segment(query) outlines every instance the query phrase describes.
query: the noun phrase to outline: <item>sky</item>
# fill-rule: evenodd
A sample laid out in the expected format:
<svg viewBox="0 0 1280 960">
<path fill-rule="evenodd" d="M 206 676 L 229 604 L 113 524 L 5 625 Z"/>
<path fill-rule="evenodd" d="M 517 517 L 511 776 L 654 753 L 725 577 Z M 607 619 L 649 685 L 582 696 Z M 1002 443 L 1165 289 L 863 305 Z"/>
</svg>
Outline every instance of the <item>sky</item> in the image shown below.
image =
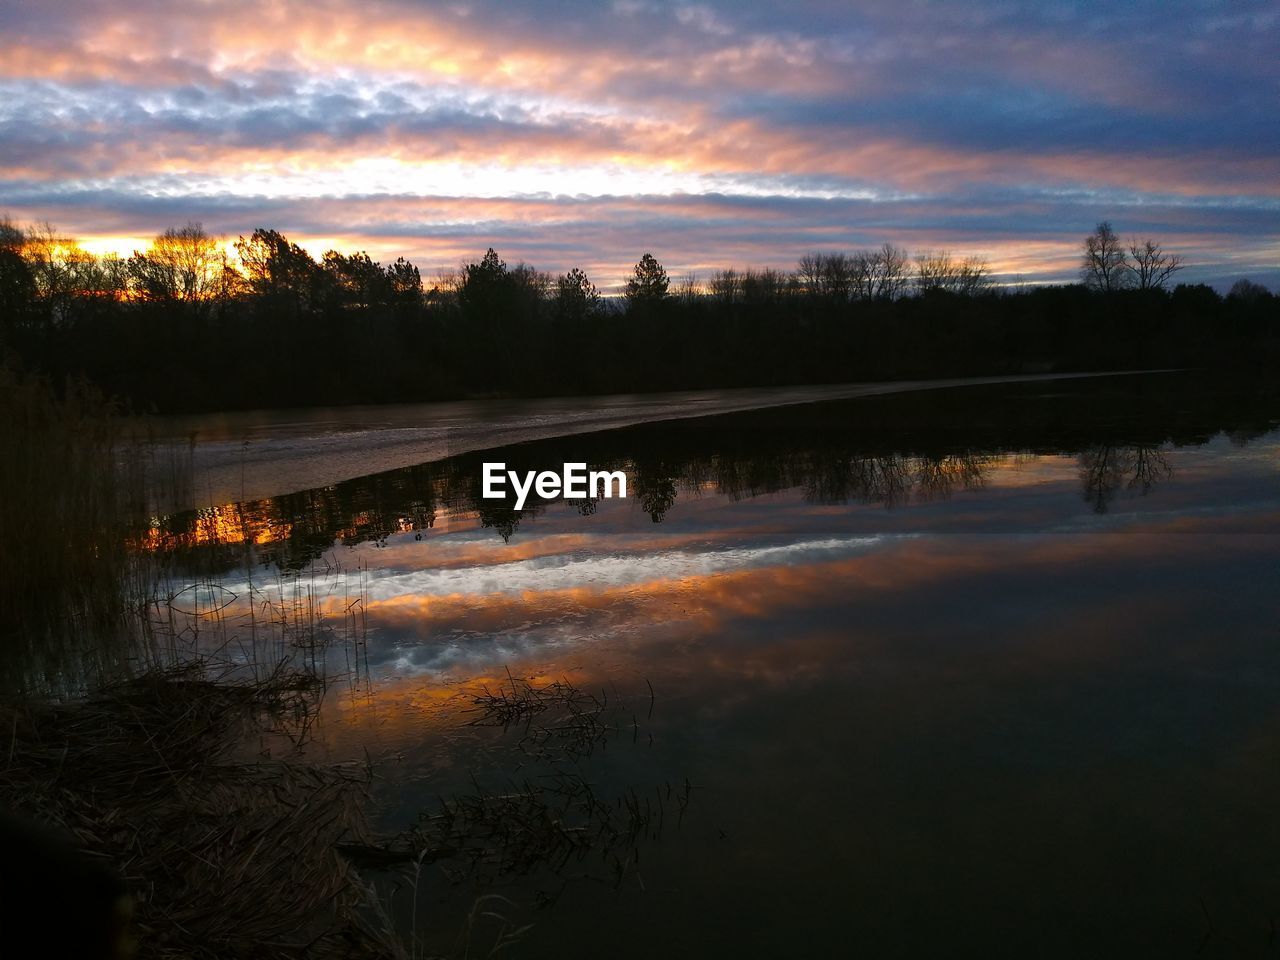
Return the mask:
<svg viewBox="0 0 1280 960">
<path fill-rule="evenodd" d="M 417 0 L 185 0 L 0 0 L 0 215 L 24 223 L 47 220 L 94 251 L 127 254 L 166 228 L 196 221 L 229 240 L 260 226 L 277 228 L 312 251 L 364 249 L 385 262 L 405 255 L 429 278 L 495 248 L 504 259 L 559 273 L 579 265 L 606 291 L 620 281 L 644 252 L 652 251 L 673 276 L 707 276 L 720 266 L 792 268 L 804 252 L 849 251 L 883 244 L 987 257 L 1000 278 L 1031 283 L 1074 280 L 1084 236 L 1106 219 L 1124 239 L 1155 239 L 1187 262 L 1179 280 L 1226 287 L 1243 275 L 1280 291 L 1280 6 L 1273 0 L 1086 2 L 1015 0 L 807 0 L 798 3 L 540 0 L 428 3 Z"/>
</svg>

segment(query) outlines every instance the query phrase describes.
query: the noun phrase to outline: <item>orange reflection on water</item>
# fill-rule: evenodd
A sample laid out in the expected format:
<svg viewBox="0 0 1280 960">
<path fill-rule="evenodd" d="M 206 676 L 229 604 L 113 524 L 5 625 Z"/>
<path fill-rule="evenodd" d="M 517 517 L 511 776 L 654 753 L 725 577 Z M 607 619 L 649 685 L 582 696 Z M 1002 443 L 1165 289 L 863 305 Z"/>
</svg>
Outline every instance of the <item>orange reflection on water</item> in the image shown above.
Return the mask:
<svg viewBox="0 0 1280 960">
<path fill-rule="evenodd" d="M 344 723 L 379 729 L 382 742 L 396 742 L 466 723 L 477 693 L 510 683 L 509 674 L 540 687 L 565 677 L 581 688 L 615 679 L 631 694 L 644 693 L 646 678 L 664 696 L 694 689 L 709 709 L 731 709 L 752 685 L 776 688 L 809 684 L 865 664 L 903 661 L 944 687 L 960 664 L 975 697 L 989 684 L 1030 676 L 1062 677 L 1159 650 L 1161 636 L 1176 637 L 1180 618 L 1205 599 L 1173 583 L 1191 566 L 1240 561 L 1256 564 L 1274 548 L 1274 537 L 1185 536 L 1190 523 L 1179 519 L 1159 534 L 909 538 L 881 544 L 875 551 L 836 560 L 653 579 L 632 585 L 431 596 L 409 595 L 368 602 L 374 638 L 383 630 L 412 649 L 414 636 L 427 646 L 443 640 L 463 647 L 486 636 L 518 637 L 530 631 L 564 632 L 567 642 L 548 645 L 504 643 L 489 662 L 469 661 L 425 670 L 409 662 L 376 679 L 369 698 L 344 701 L 337 707 Z M 1017 600 L 1026 606 L 1011 623 L 997 616 L 1008 591 L 1025 591 Z M 921 644 L 929 645 L 928 662 L 919 662 Z M 990 638 L 1002 635 L 1016 640 L 987 645 Z M 1144 579 L 1132 580 L 1134 570 L 1148 571 Z"/>
<path fill-rule="evenodd" d="M 498 635 L 524 625 L 579 623 L 584 627 L 624 624 L 633 632 L 647 625 L 682 622 L 706 631 L 722 630 L 731 619 L 769 619 L 791 609 L 829 606 L 832 601 L 933 589 L 963 578 L 981 578 L 1009 568 L 1016 561 L 1018 568 L 1040 570 L 1052 577 L 1054 568 L 1070 568 L 1103 551 L 1109 562 L 1139 563 L 1156 555 L 1162 533 L 1221 532 L 1221 521 L 1215 518 L 1173 517 L 1141 534 L 1107 535 L 1104 541 L 1091 536 L 1064 535 L 998 539 L 913 537 L 883 540 L 868 550 L 837 559 L 650 578 L 623 584 L 588 584 L 507 592 L 492 588 L 434 594 L 411 593 L 364 600 L 372 624 L 428 638 L 453 633 Z M 467 545 L 464 555 L 485 554 L 498 562 L 491 576 L 497 582 L 501 565 L 512 559 L 507 547 L 497 551 L 482 545 Z M 518 552 L 523 556 L 542 556 L 548 551 L 531 546 Z M 989 551 L 973 547 L 986 541 L 994 545 Z M 680 542 L 677 536 L 660 540 Z"/>
<path fill-rule="evenodd" d="M 243 544 L 264 545 L 287 539 L 293 531 L 293 524 L 270 515 L 267 508 L 269 501 L 229 504 L 198 511 L 190 528 L 180 530 L 166 529 L 164 523 L 154 523 L 136 542 L 136 546 L 144 551 L 159 552 L 205 545 L 234 545 Z"/>
</svg>

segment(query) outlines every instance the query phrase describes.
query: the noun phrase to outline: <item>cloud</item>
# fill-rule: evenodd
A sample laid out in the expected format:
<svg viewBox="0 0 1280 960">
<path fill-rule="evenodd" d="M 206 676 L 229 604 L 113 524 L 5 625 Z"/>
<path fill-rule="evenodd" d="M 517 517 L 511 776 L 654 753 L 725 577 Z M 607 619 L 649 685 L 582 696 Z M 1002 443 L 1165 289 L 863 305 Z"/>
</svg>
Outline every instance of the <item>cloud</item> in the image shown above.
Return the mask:
<svg viewBox="0 0 1280 960">
<path fill-rule="evenodd" d="M 788 5 L 642 0 L 614 3 L 478 2 L 450 7 L 386 0 L 358 9 L 329 0 L 179 6 L 148 0 L 126 8 L 103 0 L 6 9 L 0 34 L 0 210 L 18 218 L 51 217 L 72 234 L 146 236 L 193 215 L 242 233 L 265 221 L 306 237 L 339 237 L 434 258 L 510 240 L 553 269 L 575 255 L 622 273 L 637 249 L 668 245 L 681 268 L 748 262 L 788 266 L 802 250 L 894 240 L 991 252 L 1022 271 L 1059 279 L 1072 275 L 1079 236 L 1104 217 L 1131 231 L 1152 230 L 1211 278 L 1276 264 L 1280 134 L 1270 118 L 1280 87 L 1274 52 L 1280 20 L 1271 3 L 1241 2 L 1226 12 L 1197 3 L 983 2 L 960 4 L 881 2 Z"/>
</svg>

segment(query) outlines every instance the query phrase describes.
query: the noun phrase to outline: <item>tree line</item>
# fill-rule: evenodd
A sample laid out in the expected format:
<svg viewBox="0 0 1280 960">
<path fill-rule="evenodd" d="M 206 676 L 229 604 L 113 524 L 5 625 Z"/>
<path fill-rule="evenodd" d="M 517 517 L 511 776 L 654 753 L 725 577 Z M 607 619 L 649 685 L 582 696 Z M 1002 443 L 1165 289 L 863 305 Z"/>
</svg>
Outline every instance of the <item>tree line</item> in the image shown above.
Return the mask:
<svg viewBox="0 0 1280 960">
<path fill-rule="evenodd" d="M 1259 363 L 1277 357 L 1277 297 L 1244 280 L 1225 299 L 1206 286 L 1172 285 L 1183 261 L 1153 240 L 1122 242 L 1106 222 L 1082 242 L 1081 283 L 1013 290 L 996 284 L 986 260 L 938 251 L 908 252 L 892 244 L 853 252 L 805 253 L 792 270 L 723 268 L 703 282 L 672 278 L 652 253 L 642 255 L 616 297 L 605 297 L 580 267 L 557 275 L 505 261 L 494 250 L 426 283 L 418 267 L 403 258 L 384 266 L 363 252 L 328 251 L 319 259 L 275 229 L 260 228 L 228 245 L 194 223 L 167 230 L 128 257 L 94 255 L 46 224 L 22 227 L 0 220 L 0 345 L 9 356 L 56 379 L 82 376 L 141 410 L 183 411 L 315 404 L 748 386 L 1166 365 Z"/>
</svg>

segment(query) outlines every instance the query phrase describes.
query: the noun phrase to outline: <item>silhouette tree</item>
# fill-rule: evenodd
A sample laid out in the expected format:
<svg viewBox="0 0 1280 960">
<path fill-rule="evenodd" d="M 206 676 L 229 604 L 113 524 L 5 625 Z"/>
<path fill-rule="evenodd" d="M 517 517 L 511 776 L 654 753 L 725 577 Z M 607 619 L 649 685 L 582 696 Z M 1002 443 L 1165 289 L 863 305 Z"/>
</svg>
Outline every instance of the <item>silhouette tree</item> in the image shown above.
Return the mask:
<svg viewBox="0 0 1280 960">
<path fill-rule="evenodd" d="M 1166 253 L 1159 244 L 1148 238 L 1140 244 L 1135 241 L 1129 247 L 1132 278 L 1140 290 L 1163 289 L 1174 274 L 1182 268 L 1182 260 L 1179 256 Z"/>
<path fill-rule="evenodd" d="M 523 263 L 510 269 L 491 247 L 479 263 L 470 263 L 463 267 L 457 291 L 458 302 L 465 325 L 454 333 L 454 343 L 471 355 L 465 362 L 472 364 L 467 375 L 487 389 L 509 389 L 520 384 L 530 371 L 541 367 L 540 351 L 542 344 L 534 334 L 546 278 Z"/>
<path fill-rule="evenodd" d="M 849 259 L 851 296 L 857 300 L 868 301 L 874 297 L 874 280 L 877 255 L 874 251 L 863 250 L 855 252 Z"/>
<path fill-rule="evenodd" d="M 56 320 L 65 310 L 67 304 L 78 288 L 76 251 L 78 247 L 74 240 L 58 233 L 49 222 L 28 226 L 22 245 L 22 254 L 30 273 L 34 296 L 44 309 L 47 319 Z"/>
<path fill-rule="evenodd" d="M 949 289 L 954 274 L 955 264 L 948 252 L 922 251 L 916 255 L 915 287 L 919 293 L 926 294 L 932 291 Z"/>
<path fill-rule="evenodd" d="M 295 318 L 311 310 L 322 275 L 320 268 L 309 253 L 275 230 L 259 228 L 246 240 L 242 235 L 234 244 L 251 291 L 267 306 L 289 311 Z"/>
<path fill-rule="evenodd" d="M 955 291 L 962 295 L 973 296 L 991 289 L 991 275 L 989 262 L 984 257 L 976 256 L 968 256 L 960 264 L 957 275 Z"/>
<path fill-rule="evenodd" d="M 665 268 L 649 253 L 645 253 L 634 267 L 633 275 L 626 283 L 624 293 L 629 305 L 647 305 L 661 302 L 668 295 L 669 281 Z"/>
<path fill-rule="evenodd" d="M 967 296 L 983 292 L 989 285 L 989 266 L 984 258 L 972 256 L 959 260 L 954 259 L 949 252 L 926 251 L 917 255 L 914 282 L 917 291 L 922 294 L 940 290 Z"/>
<path fill-rule="evenodd" d="M 517 315 L 527 320 L 536 318 L 540 306 L 554 282 L 548 274 L 521 262 L 508 272 L 512 288 L 514 304 L 517 310 Z"/>
<path fill-rule="evenodd" d="M 421 276 L 418 267 L 401 257 L 386 268 L 385 274 L 392 298 L 398 305 L 410 305 L 419 303 L 422 299 L 423 291 Z"/>
<path fill-rule="evenodd" d="M 814 253 L 806 253 L 799 258 L 795 274 L 804 294 L 815 297 L 820 295 L 820 290 L 822 278 L 822 254 Z"/>
<path fill-rule="evenodd" d="M 135 252 L 127 262 L 128 279 L 132 290 L 139 298 L 155 303 L 179 305 L 189 316 L 205 315 L 215 301 L 225 299 L 229 291 L 231 265 L 221 242 L 207 233 L 199 222 L 189 222 L 185 227 L 169 229 L 156 237 L 145 252 Z"/>
<path fill-rule="evenodd" d="M 731 267 L 713 272 L 709 282 L 709 291 L 711 296 L 717 303 L 727 306 L 733 305 L 740 302 L 742 294 L 742 284 L 743 276 Z"/>
<path fill-rule="evenodd" d="M 844 303 L 849 300 L 853 289 L 853 263 L 849 257 L 843 254 L 833 253 L 821 258 L 821 265 L 819 283 L 822 297 L 833 303 Z"/>
<path fill-rule="evenodd" d="M 133 257 L 95 256 L 46 224 L 24 229 L 0 221 L 0 319 L 4 348 L 57 380 L 81 374 L 137 405 L 170 411 L 324 402 L 336 391 L 361 403 L 452 398 L 477 393 L 518 394 L 720 387 L 1002 373 L 1028 366 L 1122 369 L 1147 358 L 1171 365 L 1267 369 L 1279 355 L 1275 320 L 1280 301 L 1255 284 L 1242 283 L 1225 299 L 1208 286 L 1179 284 L 1168 297 L 1113 300 L 1098 292 L 1105 284 L 1160 287 L 1180 261 L 1151 241 L 1120 248 L 1106 223 L 1088 246 L 1113 268 L 1112 280 L 1084 286 L 1043 287 L 976 305 L 942 300 L 923 305 L 901 298 L 909 280 L 921 291 L 975 292 L 989 283 L 985 260 L 925 252 L 908 265 L 907 255 L 893 245 L 851 253 L 805 254 L 794 273 L 724 269 L 712 276 L 707 293 L 671 277 L 650 253 L 640 261 L 627 291 L 637 323 L 596 323 L 593 318 L 611 307 L 578 268 L 554 278 L 523 264 L 508 268 L 494 251 L 440 280 L 425 296 L 417 267 L 402 259 L 384 269 L 364 253 L 329 252 L 320 264 L 275 230 L 261 229 L 235 244 L 244 267 L 236 269 L 198 223 L 166 231 Z M 182 322 L 217 311 L 219 342 L 256 342 L 265 347 L 233 356 L 209 349 L 211 324 Z M 844 486 L 899 476 L 894 470 L 854 473 L 844 464 Z M 148 371 L 180 367 L 184 377 L 155 378 Z M 287 355 L 298 374 L 284 374 L 276 358 Z M 896 496 L 894 484 L 879 483 L 886 500 Z M 853 310 L 850 302 L 875 300 L 869 309 Z M 1115 336 L 1078 336 L 1104 327 Z"/>
<path fill-rule="evenodd" d="M 1270 296 L 1269 290 L 1263 285 L 1246 278 L 1241 278 L 1234 283 L 1230 289 L 1228 296 L 1246 303 L 1254 303 L 1265 297 Z"/>
<path fill-rule="evenodd" d="M 556 319 L 563 323 L 576 324 L 594 316 L 600 311 L 601 299 L 596 287 L 589 279 L 583 270 L 576 267 L 556 279 L 554 297 L 552 306 Z"/>
<path fill-rule="evenodd" d="M 688 307 L 693 305 L 699 301 L 703 295 L 703 289 L 697 274 L 692 272 L 683 275 L 676 281 L 673 299 L 682 305 Z"/>
<path fill-rule="evenodd" d="M 386 303 L 390 298 L 391 291 L 387 276 L 379 263 L 373 261 L 365 251 L 347 255 L 331 250 L 325 253 L 321 265 L 326 281 L 326 290 L 333 304 L 340 307 L 350 306 L 367 308 Z"/>
<path fill-rule="evenodd" d="M 796 286 L 791 282 L 791 278 L 777 270 L 769 268 L 758 270 L 747 269 L 741 275 L 740 280 L 741 298 L 745 303 L 755 305 L 768 305 L 775 304 L 788 294 L 795 292 Z"/>
<path fill-rule="evenodd" d="M 471 263 L 464 266 L 458 289 L 458 298 L 465 314 L 472 319 L 490 323 L 497 319 L 511 303 L 513 286 L 507 265 L 497 254 L 493 248 L 489 248 L 479 263 Z"/>
<path fill-rule="evenodd" d="M 77 245 L 67 252 L 65 261 L 70 271 L 74 287 L 71 300 L 82 302 L 114 302 L 123 299 L 129 288 L 128 264 L 113 253 L 98 257 L 81 248 Z"/>
<path fill-rule="evenodd" d="M 0 221 L 0 324 L 19 325 L 24 321 L 34 297 L 34 279 L 23 254 L 25 239 L 24 232 L 5 218 Z"/>
<path fill-rule="evenodd" d="M 803 288 L 812 298 L 829 303 L 846 303 L 852 296 L 860 296 L 860 289 L 857 284 L 858 271 L 860 264 L 857 253 L 852 257 L 839 253 L 812 253 L 801 256 L 798 265 L 798 272 Z"/>
<path fill-rule="evenodd" d="M 872 298 L 886 300 L 895 299 L 907 290 L 911 282 L 908 253 L 887 242 L 874 253 L 871 261 L 870 292 Z"/>
<path fill-rule="evenodd" d="M 1104 292 L 1109 292 L 1125 288 L 1130 284 L 1131 269 L 1125 249 L 1109 222 L 1103 221 L 1098 224 L 1094 232 L 1085 239 L 1081 270 L 1081 279 L 1088 288 Z"/>
</svg>

